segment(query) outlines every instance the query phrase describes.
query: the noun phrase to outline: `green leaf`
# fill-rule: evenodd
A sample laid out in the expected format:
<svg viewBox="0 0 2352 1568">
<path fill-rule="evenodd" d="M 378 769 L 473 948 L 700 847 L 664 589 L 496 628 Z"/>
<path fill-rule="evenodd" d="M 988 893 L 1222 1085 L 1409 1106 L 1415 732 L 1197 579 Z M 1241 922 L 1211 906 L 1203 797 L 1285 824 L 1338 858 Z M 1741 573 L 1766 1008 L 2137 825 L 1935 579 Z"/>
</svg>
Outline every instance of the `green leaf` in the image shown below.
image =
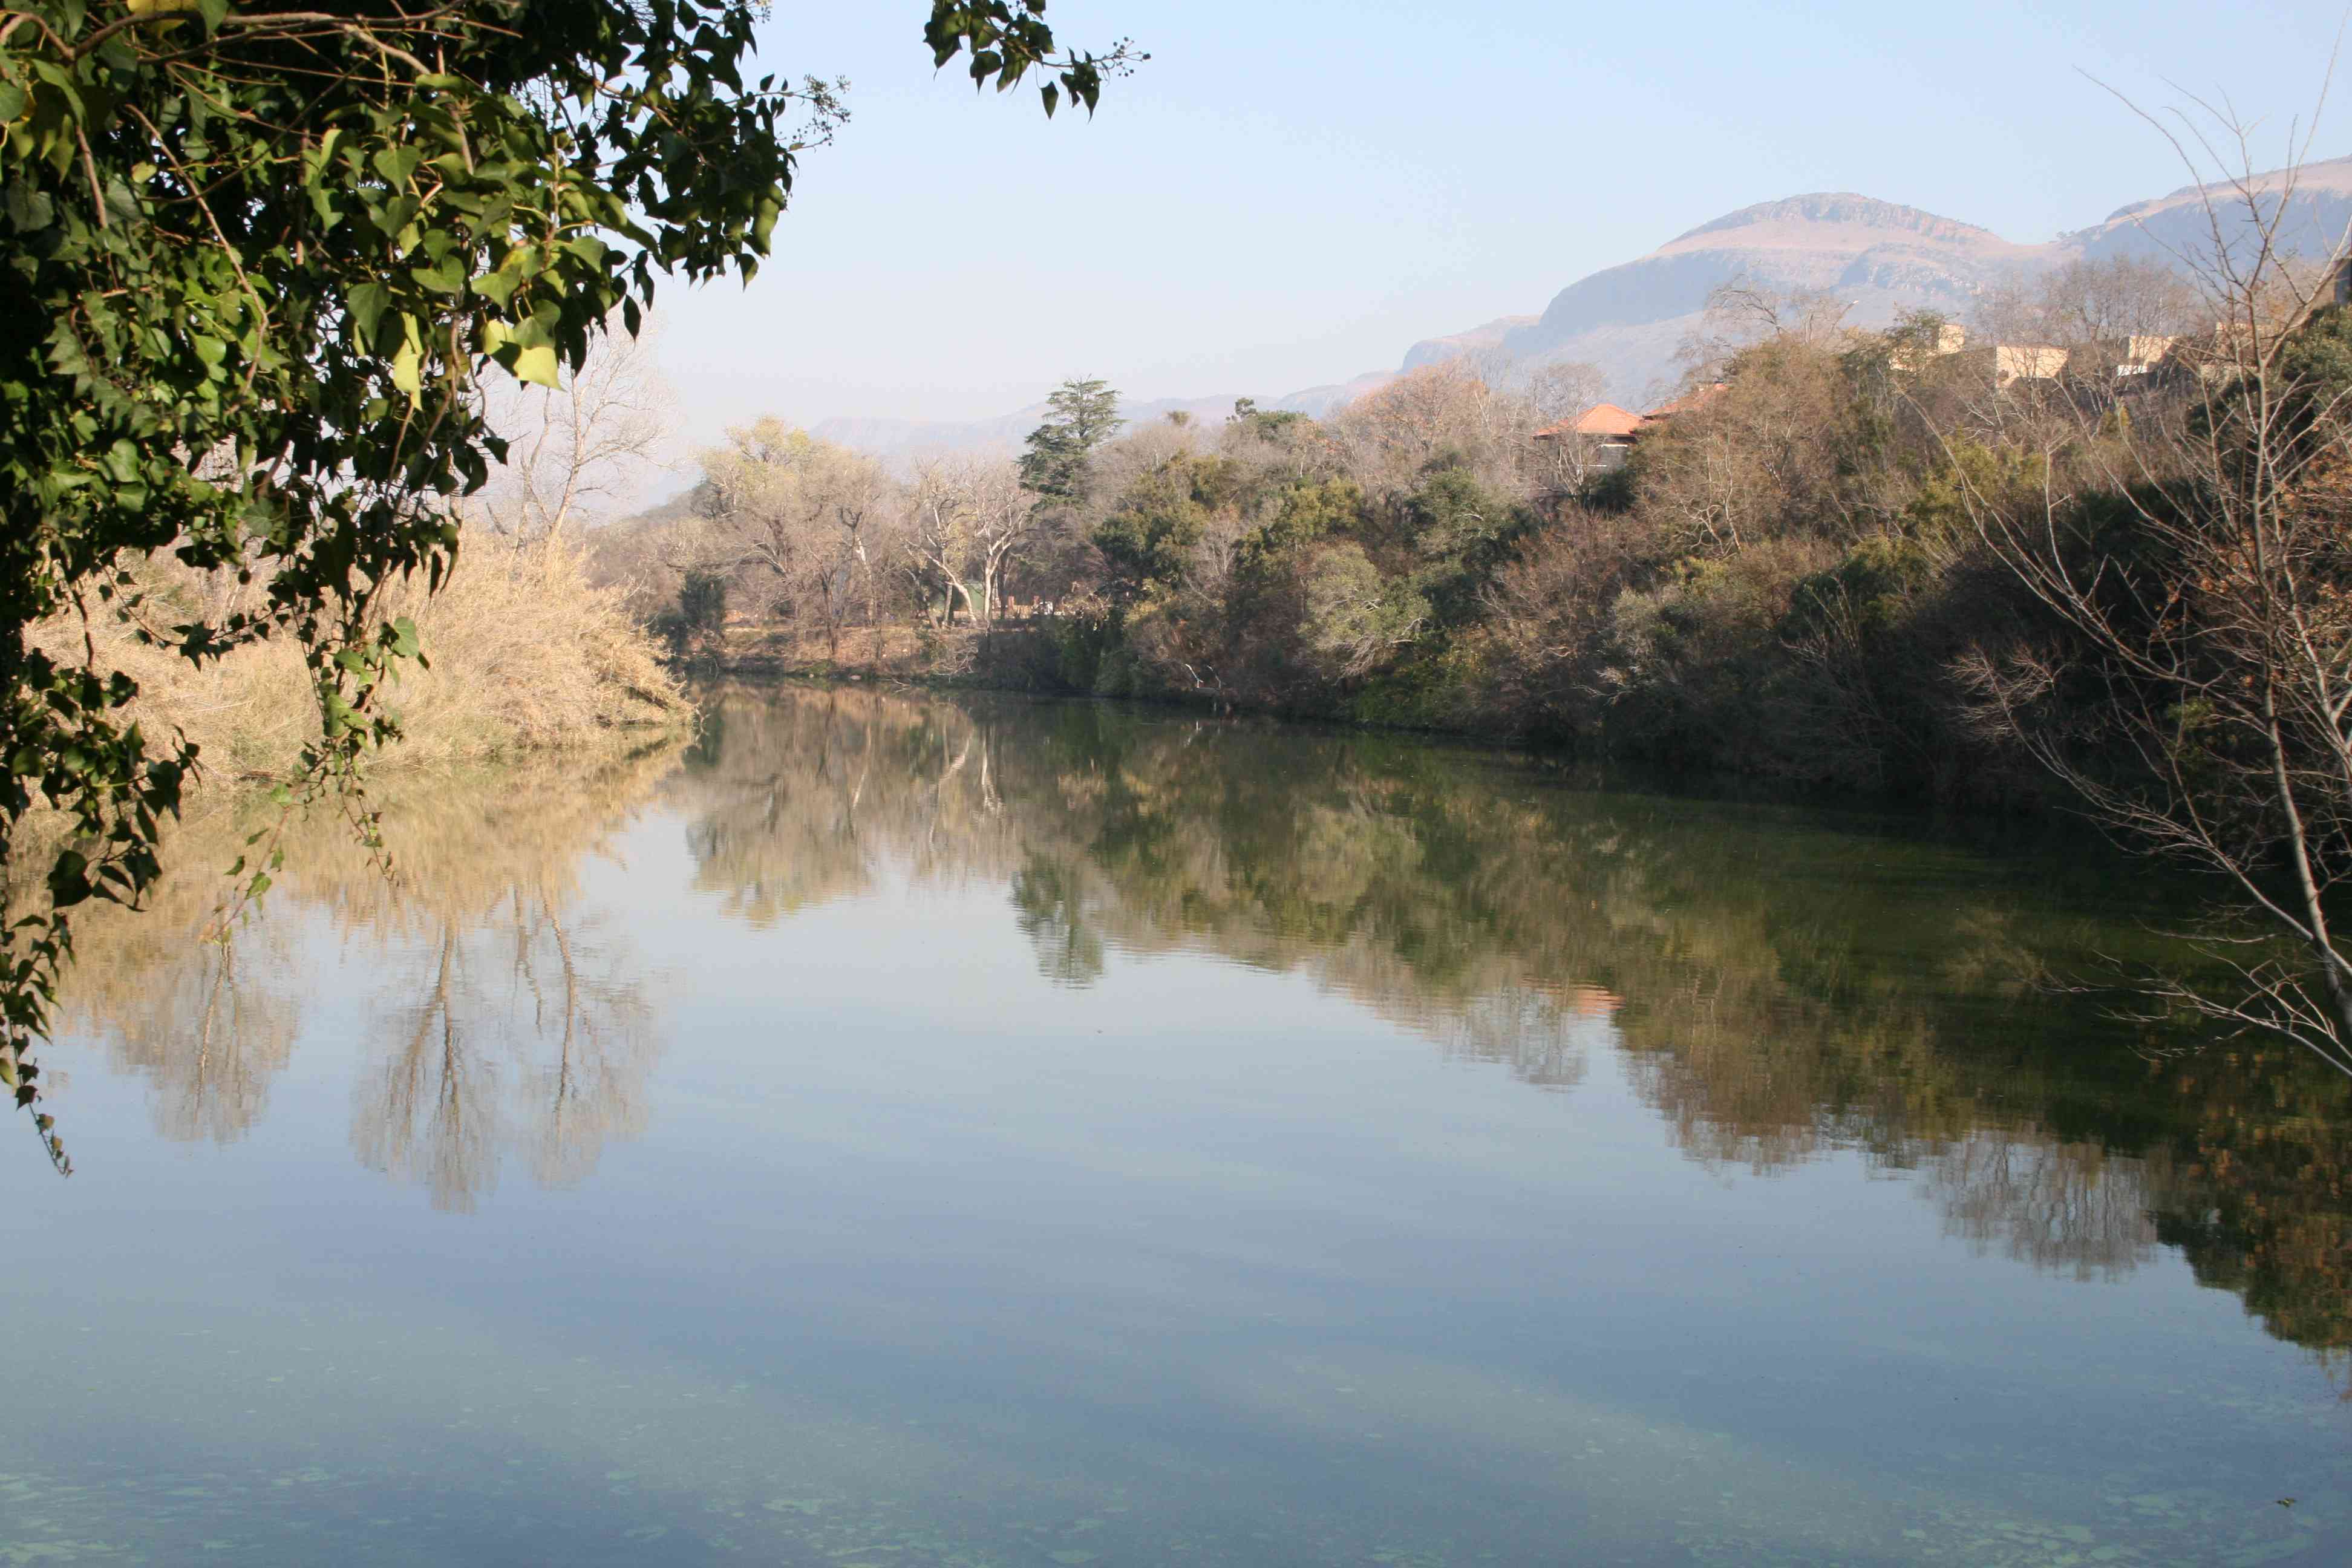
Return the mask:
<svg viewBox="0 0 2352 1568">
<path fill-rule="evenodd" d="M 53 863 L 48 880 L 52 907 L 62 910 L 82 902 L 90 896 L 91 889 L 88 874 L 89 863 L 86 857 L 75 850 L 68 849 L 59 852 Z"/>
<path fill-rule="evenodd" d="M 362 345 L 373 345 L 379 324 L 390 303 L 389 289 L 380 282 L 371 280 L 358 285 L 348 291 L 347 301 L 350 315 L 359 330 Z"/>
<path fill-rule="evenodd" d="M 5 207 L 12 226 L 23 234 L 36 233 L 49 227 L 54 221 L 54 206 L 50 196 L 20 181 L 12 181 L 5 190 Z"/>
<path fill-rule="evenodd" d="M 395 387 L 408 394 L 413 405 L 421 393 L 421 357 L 417 344 L 412 337 L 404 341 L 394 358 L 390 373 L 390 379 Z"/>
<path fill-rule="evenodd" d="M 511 371 L 518 380 L 555 388 L 560 387 L 560 369 L 555 349 L 551 345 L 541 344 L 520 349 Z"/>
<path fill-rule="evenodd" d="M 420 150 L 411 146 L 389 146 L 378 150 L 371 159 L 372 166 L 394 187 L 406 187 L 424 155 Z"/>
</svg>

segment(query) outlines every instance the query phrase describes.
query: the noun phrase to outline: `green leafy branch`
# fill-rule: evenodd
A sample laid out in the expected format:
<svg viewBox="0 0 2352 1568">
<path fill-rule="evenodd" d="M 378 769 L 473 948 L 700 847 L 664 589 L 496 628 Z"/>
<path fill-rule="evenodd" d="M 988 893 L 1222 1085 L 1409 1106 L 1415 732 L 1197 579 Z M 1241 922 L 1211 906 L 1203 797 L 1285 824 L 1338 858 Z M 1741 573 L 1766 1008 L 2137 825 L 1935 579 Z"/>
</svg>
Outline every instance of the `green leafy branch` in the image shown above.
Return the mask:
<svg viewBox="0 0 2352 1568">
<path fill-rule="evenodd" d="M 311 672 L 319 731 L 280 788 L 284 811 L 332 796 L 373 842 L 362 763 L 400 732 L 384 696 L 400 666 L 420 656 L 413 628 L 380 615 L 383 591 L 415 577 L 436 590 L 457 563 L 453 506 L 506 457 L 475 390 L 490 371 L 553 386 L 615 314 L 635 332 L 663 276 L 754 275 L 790 195 L 797 150 L 826 140 L 844 114 L 839 83 L 746 77 L 762 6 L 742 0 L 373 0 L 334 9 L 218 0 L 37 0 L 0 11 L 0 862 L 36 811 L 62 818 L 67 844 L 0 934 L 0 1080 L 26 1108 L 39 1099 L 33 1046 L 45 1035 L 71 948 L 70 911 L 92 898 L 136 907 L 162 873 L 161 832 L 203 762 L 185 736 L 148 736 L 131 716 L 137 683 L 103 665 L 88 637 L 79 664 L 35 647 L 27 629 L 69 609 L 121 616 L 142 638 L 198 664 L 272 637 L 297 641 Z M 971 51 L 976 79 L 1009 86 L 1042 68 L 1087 105 L 1128 54 L 1059 56 L 1038 4 L 941 4 L 925 29 L 936 60 Z M 142 596 L 133 567 L 165 551 L 194 570 L 230 574 L 259 593 L 231 613 L 173 624 Z M 278 862 L 274 834 L 240 867 L 241 902 L 262 894 Z M 47 1116 L 35 1111 L 52 1160 L 68 1168 Z"/>
</svg>

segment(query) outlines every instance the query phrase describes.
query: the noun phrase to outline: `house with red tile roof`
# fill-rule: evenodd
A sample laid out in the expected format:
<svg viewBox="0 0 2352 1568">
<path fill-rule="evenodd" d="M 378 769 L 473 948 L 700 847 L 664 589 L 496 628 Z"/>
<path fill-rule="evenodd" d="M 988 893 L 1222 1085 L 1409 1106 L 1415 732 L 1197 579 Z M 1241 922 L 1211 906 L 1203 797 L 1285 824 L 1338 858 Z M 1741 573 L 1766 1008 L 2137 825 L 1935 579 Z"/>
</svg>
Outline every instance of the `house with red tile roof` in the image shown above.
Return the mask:
<svg viewBox="0 0 2352 1568">
<path fill-rule="evenodd" d="M 1604 403 L 1536 431 L 1532 439 L 1553 446 L 1570 480 L 1580 480 L 1588 474 L 1612 470 L 1622 466 L 1643 417 L 1615 405 Z"/>
<path fill-rule="evenodd" d="M 1643 417 L 1613 404 L 1601 403 L 1570 419 L 1559 422 L 1536 432 L 1534 439 L 1549 439 L 1572 435 L 1600 437 L 1630 437 L 1641 425 Z"/>
</svg>

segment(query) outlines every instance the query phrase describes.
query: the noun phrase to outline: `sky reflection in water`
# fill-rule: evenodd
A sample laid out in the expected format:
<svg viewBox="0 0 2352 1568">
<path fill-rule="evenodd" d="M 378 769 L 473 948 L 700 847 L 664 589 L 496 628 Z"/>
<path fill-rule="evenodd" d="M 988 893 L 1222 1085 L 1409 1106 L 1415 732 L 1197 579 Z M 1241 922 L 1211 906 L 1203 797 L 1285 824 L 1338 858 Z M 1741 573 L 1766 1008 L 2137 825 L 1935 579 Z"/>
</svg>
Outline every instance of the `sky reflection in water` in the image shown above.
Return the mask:
<svg viewBox="0 0 2352 1568">
<path fill-rule="evenodd" d="M 407 874 L 389 888 L 323 827 L 297 846 L 266 917 L 226 947 L 191 945 L 214 890 L 190 878 L 148 919 L 90 927 L 58 1103 L 81 1173 L 47 1185 L 26 1141 L 4 1311 L 41 1350 L 16 1387 L 20 1438 L 0 1468 L 0 1562 L 1104 1563 L 2242 1563 L 2352 1559 L 2344 1159 L 2352 1110 L 2341 1087 L 2279 1058 L 2174 1058 L 2033 982 L 2144 944 L 2139 893 L 2100 867 L 1989 858 L 1812 814 L 1592 792 L 1509 760 L 1413 743 L 1096 708 L 790 691 L 728 694 L 689 752 L 388 791 L 387 824 Z M 236 823 L 194 826 L 183 863 L 227 863 Z"/>
</svg>

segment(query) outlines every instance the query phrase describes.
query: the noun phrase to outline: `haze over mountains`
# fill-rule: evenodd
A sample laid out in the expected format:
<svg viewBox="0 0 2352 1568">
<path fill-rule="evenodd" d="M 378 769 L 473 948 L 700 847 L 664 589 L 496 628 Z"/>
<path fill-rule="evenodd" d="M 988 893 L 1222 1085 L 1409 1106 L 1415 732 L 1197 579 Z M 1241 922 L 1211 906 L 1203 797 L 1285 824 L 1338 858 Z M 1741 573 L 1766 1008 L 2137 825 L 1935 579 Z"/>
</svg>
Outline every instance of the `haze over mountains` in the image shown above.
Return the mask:
<svg viewBox="0 0 2352 1568">
<path fill-rule="evenodd" d="M 1679 236 L 1643 257 L 1592 274 L 1565 287 L 1538 316 L 1514 315 L 1412 344 L 1396 368 L 1258 401 L 1264 405 L 1321 416 L 1412 370 L 1469 354 L 1534 364 L 1573 359 L 1601 367 L 1608 399 L 1639 407 L 1667 396 L 1677 376 L 1676 351 L 1698 326 L 1710 291 L 1739 277 L 1771 291 L 1824 290 L 1851 302 L 1848 322 L 1865 327 L 1885 326 L 1906 310 L 1927 308 L 1962 320 L 1989 286 L 2083 258 L 2210 255 L 2214 230 L 2196 185 L 2121 207 L 2101 221 L 2040 245 L 2015 244 L 1982 227 L 1851 192 L 1802 195 L 1745 207 Z M 814 434 L 882 457 L 901 458 L 926 452 L 1013 450 L 1045 413 L 1043 403 L 992 419 L 960 424 L 866 419 L 826 420 Z M 2341 240 L 2352 220 L 2352 156 L 2304 166 L 2283 226 L 2294 248 L 2323 253 Z M 1124 409 L 1131 421 L 1149 421 L 1180 410 L 1207 422 L 1223 418 L 1240 393 L 1138 403 Z M 2274 194 L 2283 183 L 2276 174 L 2261 177 L 2256 188 Z"/>
</svg>

